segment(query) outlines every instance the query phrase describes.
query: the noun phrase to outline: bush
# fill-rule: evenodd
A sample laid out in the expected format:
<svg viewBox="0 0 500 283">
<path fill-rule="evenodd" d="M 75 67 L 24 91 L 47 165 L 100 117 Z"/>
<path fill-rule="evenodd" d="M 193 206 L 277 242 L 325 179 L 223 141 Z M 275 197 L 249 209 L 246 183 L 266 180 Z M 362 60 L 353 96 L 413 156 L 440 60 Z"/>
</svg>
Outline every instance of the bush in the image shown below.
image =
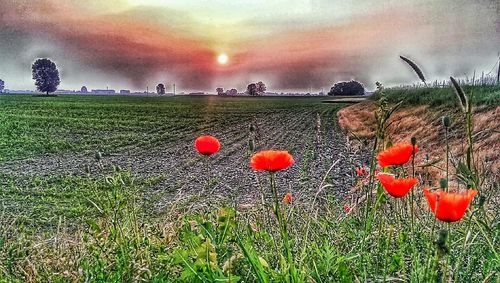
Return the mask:
<svg viewBox="0 0 500 283">
<path fill-rule="evenodd" d="M 363 85 L 357 81 L 351 80 L 352 81 L 339 82 L 334 85 L 328 93 L 328 95 L 339 96 L 349 96 L 364 95 L 365 91 Z"/>
</svg>

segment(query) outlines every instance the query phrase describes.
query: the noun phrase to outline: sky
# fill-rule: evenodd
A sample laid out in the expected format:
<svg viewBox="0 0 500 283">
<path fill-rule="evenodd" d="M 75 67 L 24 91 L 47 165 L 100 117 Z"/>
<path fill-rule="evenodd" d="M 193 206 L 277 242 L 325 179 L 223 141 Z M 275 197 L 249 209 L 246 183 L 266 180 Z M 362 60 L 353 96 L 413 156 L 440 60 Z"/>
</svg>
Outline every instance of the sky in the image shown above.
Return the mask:
<svg viewBox="0 0 500 283">
<path fill-rule="evenodd" d="M 0 76 L 8 89 L 35 89 L 31 74 L 31 64 L 38 58 L 49 58 L 57 63 L 61 76 L 60 89 L 79 89 L 84 85 L 91 89 L 113 89 L 152 90 L 159 83 L 165 83 L 169 92 L 175 82 L 178 91 L 203 91 L 214 92 L 216 87 L 233 88 L 244 91 L 248 83 L 262 81 L 273 91 L 326 91 L 337 81 L 355 79 L 360 81 L 369 89 L 373 89 L 375 80 L 389 86 L 416 82 L 416 78 L 409 67 L 399 59 L 400 55 L 409 57 L 420 65 L 429 81 L 445 79 L 451 75 L 459 77 L 472 76 L 473 71 L 489 73 L 498 61 L 500 49 L 500 0 L 382 0 L 378 1 L 358 0 L 166 0 L 0 0 Z M 218 60 L 222 54 L 227 60 Z"/>
</svg>

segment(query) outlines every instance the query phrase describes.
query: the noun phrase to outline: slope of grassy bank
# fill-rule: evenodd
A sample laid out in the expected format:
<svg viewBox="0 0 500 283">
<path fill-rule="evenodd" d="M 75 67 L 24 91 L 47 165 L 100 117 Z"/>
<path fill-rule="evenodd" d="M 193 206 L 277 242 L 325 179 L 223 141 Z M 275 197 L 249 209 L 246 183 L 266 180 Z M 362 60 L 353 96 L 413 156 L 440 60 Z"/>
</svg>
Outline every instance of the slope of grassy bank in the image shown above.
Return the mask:
<svg viewBox="0 0 500 283">
<path fill-rule="evenodd" d="M 460 108 L 455 94 L 451 88 L 422 88 L 418 89 L 391 89 L 385 90 L 389 103 L 403 102 L 401 108 L 395 112 L 387 129 L 392 142 L 406 141 L 415 136 L 424 146 L 428 156 L 418 156 L 418 161 L 423 162 L 427 159 L 439 166 L 443 164 L 444 148 L 440 145 L 444 144 L 444 128 L 441 123 L 442 117 L 446 116 L 450 117 L 452 124 L 450 130 L 450 143 L 453 157 L 462 156 L 465 142 L 463 138 L 465 130 Z M 495 149 L 500 148 L 500 86 L 478 86 L 476 87 L 464 87 L 465 92 L 472 95 L 472 102 L 475 121 L 474 129 L 475 147 L 479 159 L 484 165 L 486 171 L 498 176 L 500 165 L 500 152 Z M 360 103 L 344 108 L 337 114 L 341 127 L 354 138 L 371 139 L 375 136 L 376 125 L 375 113 L 377 96 L 375 95 L 371 101 Z"/>
</svg>

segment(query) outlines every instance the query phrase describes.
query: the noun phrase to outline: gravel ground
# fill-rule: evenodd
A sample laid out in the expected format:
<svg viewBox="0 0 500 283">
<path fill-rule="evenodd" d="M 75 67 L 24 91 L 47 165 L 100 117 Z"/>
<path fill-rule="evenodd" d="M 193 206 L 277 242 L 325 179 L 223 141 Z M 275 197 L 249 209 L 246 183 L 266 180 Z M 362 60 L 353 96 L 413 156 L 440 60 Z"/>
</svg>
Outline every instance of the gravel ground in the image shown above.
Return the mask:
<svg viewBox="0 0 500 283">
<path fill-rule="evenodd" d="M 296 200 L 313 198 L 330 166 L 336 163 L 326 179 L 332 186 L 322 192 L 321 196 L 341 197 L 351 186 L 353 178 L 353 168 L 367 160 L 364 156 L 348 147 L 345 138 L 336 121 L 335 108 L 319 113 L 309 109 L 302 109 L 295 111 L 279 111 L 264 118 L 256 118 L 254 122 L 244 121 L 234 124 L 217 126 L 213 129 L 203 129 L 203 131 L 218 137 L 222 145 L 222 150 L 212 157 L 206 158 L 197 154 L 193 147 L 193 141 L 200 133 L 189 133 L 181 140 L 137 146 L 132 144 L 120 149 L 118 154 L 104 154 L 101 163 L 105 168 L 116 164 L 140 177 L 158 177 L 156 182 L 149 188 L 147 197 L 151 199 L 155 210 L 165 212 L 178 207 L 193 209 L 213 207 L 223 203 L 249 204 L 260 200 L 259 192 L 261 188 L 268 192 L 268 175 L 264 172 L 252 172 L 249 163 L 250 156 L 248 142 L 250 136 L 249 125 L 253 122 L 257 127 L 256 150 L 267 149 L 284 149 L 290 151 L 296 160 L 296 164 L 287 170 L 278 173 L 277 184 L 281 194 L 290 191 L 295 195 Z M 3 162 L 0 166 L 0 171 L 9 174 L 13 174 L 21 182 L 31 176 L 47 176 L 57 174 L 69 174 L 82 175 L 86 174 L 86 167 L 90 166 L 92 174 L 103 174 L 92 152 L 78 154 L 50 155 L 27 160 Z M 318 141 L 318 116 L 320 121 L 319 142 Z M 159 136 L 168 129 L 158 129 Z"/>
</svg>

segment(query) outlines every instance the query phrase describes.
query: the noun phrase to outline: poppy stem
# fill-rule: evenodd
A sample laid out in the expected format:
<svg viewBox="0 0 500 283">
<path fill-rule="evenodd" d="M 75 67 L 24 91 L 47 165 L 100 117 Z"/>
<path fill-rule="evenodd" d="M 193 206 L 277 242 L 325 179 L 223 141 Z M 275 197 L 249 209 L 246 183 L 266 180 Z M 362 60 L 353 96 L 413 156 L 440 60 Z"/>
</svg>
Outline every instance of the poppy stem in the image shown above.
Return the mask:
<svg viewBox="0 0 500 283">
<path fill-rule="evenodd" d="M 372 188 L 374 183 L 375 167 L 376 154 L 379 140 L 377 136 L 376 135 L 372 150 L 372 154 L 370 164 L 370 176 L 368 185 L 366 190 L 365 201 L 366 199 L 365 214 L 365 230 L 366 232 L 369 215 L 369 213 L 371 205 L 371 200 Z"/>
<path fill-rule="evenodd" d="M 209 156 L 205 156 L 206 162 L 206 170 L 207 182 L 206 189 L 210 191 L 211 173 L 210 171 L 211 165 Z"/>
<path fill-rule="evenodd" d="M 261 204 L 260 207 L 262 211 L 262 219 L 263 221 L 266 225 L 269 224 L 269 221 L 267 217 L 268 213 L 265 203 L 265 196 L 263 188 L 260 180 L 258 175 L 254 170 L 253 174 L 254 173 L 255 178 L 258 185 L 261 200 Z"/>
<path fill-rule="evenodd" d="M 410 194 L 410 211 L 411 215 L 410 222 L 412 235 L 414 235 L 414 190 L 412 187 Z M 415 178 L 415 146 L 413 146 L 412 155 L 412 177 Z"/>
<path fill-rule="evenodd" d="M 446 180 L 447 184 L 449 183 L 449 148 L 448 131 L 448 127 L 445 127 L 445 133 L 446 151 Z M 445 189 L 447 193 L 449 190 L 449 185 L 447 185 L 446 188 Z"/>
<path fill-rule="evenodd" d="M 285 255 L 287 259 L 288 263 L 288 269 L 291 280 L 291 282 L 298 282 L 298 274 L 296 269 L 294 263 L 292 252 L 290 245 L 289 237 L 287 229 L 287 224 L 286 219 L 283 215 L 282 210 L 281 212 L 280 202 L 278 197 L 275 179 L 275 172 L 270 172 L 270 183 L 272 191 L 275 204 L 274 210 L 277 218 L 280 230 L 281 238 L 282 236 L 285 251 Z"/>
</svg>

